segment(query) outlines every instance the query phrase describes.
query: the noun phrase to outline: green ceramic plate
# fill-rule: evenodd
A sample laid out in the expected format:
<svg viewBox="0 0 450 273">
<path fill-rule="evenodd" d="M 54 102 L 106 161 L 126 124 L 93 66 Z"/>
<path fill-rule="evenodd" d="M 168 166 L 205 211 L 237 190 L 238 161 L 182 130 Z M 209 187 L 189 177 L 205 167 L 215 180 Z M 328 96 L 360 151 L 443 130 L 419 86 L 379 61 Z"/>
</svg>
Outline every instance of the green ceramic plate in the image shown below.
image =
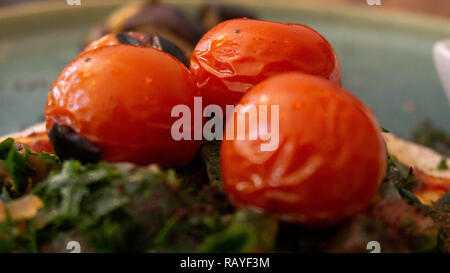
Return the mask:
<svg viewBox="0 0 450 273">
<path fill-rule="evenodd" d="M 354 8 L 343 6 L 325 6 L 275 3 L 275 1 L 240 0 L 235 2 L 256 12 L 263 19 L 306 24 L 320 31 L 332 44 L 340 57 L 343 74 L 343 85 L 369 105 L 375 113 L 382 126 L 404 137 L 408 137 L 412 129 L 422 120 L 427 119 L 450 132 L 450 108 L 437 76 L 432 59 L 432 46 L 435 41 L 450 37 L 450 23 L 436 19 L 381 11 L 378 7 Z M 57 3 L 36 3 L 18 6 L 0 10 L 0 135 L 19 130 L 42 120 L 46 96 L 51 84 L 62 68 L 78 54 L 82 38 L 95 23 L 99 22 L 123 1 L 93 1 L 81 0 L 81 7 L 66 5 L 64 0 Z M 198 11 L 200 1 L 166 1 L 180 7 L 193 14 Z"/>
</svg>

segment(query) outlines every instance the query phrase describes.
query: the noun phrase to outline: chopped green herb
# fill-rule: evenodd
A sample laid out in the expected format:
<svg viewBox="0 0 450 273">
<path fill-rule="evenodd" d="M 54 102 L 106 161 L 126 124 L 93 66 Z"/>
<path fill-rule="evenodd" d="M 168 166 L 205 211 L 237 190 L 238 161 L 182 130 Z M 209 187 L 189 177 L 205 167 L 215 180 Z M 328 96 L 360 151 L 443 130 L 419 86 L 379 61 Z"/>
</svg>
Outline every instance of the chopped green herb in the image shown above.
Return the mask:
<svg viewBox="0 0 450 273">
<path fill-rule="evenodd" d="M 46 230 L 72 229 L 80 231 L 85 240 L 95 251 L 110 252 L 145 252 L 198 251 L 204 248 L 203 242 L 230 229 L 234 224 L 236 229 L 251 230 L 251 237 L 265 238 L 262 233 L 267 234 L 267 228 L 262 229 L 259 221 L 243 221 L 242 217 L 250 217 L 250 212 L 240 211 L 221 212 L 223 208 L 218 201 L 209 198 L 223 194 L 222 190 L 211 185 L 196 185 L 178 177 L 173 170 L 164 170 L 155 166 L 137 167 L 101 163 L 93 165 L 82 165 L 77 161 L 66 161 L 63 165 L 61 172 L 55 173 L 32 191 L 44 201 L 45 208 L 41 213 L 45 219 Z M 259 240 L 255 243 L 246 245 L 246 249 L 268 251 L 275 236 L 269 236 L 269 242 L 261 245 L 264 240 Z M 237 250 L 241 249 L 239 243 L 231 240 L 230 244 Z M 229 219 L 242 220 L 239 225 Z M 257 213 L 263 220 L 267 217 Z M 195 190 L 191 187 L 201 187 Z M 259 219 L 254 215 L 252 219 Z"/>
<path fill-rule="evenodd" d="M 7 138 L 7 139 L 1 142 L 0 143 L 0 160 L 5 160 L 14 144 L 14 140 L 11 138 Z"/>
<path fill-rule="evenodd" d="M 220 163 L 220 151 L 221 141 L 204 141 L 201 152 L 202 158 L 206 165 L 207 169 L 208 176 L 211 181 L 217 181 L 221 180 Z"/>
<path fill-rule="evenodd" d="M 6 159 L 7 169 L 14 182 L 14 189 L 15 193 L 19 196 L 23 195 L 29 186 L 31 181 L 30 182 L 30 177 L 33 171 L 30 167 L 25 156 L 16 151 L 14 148 L 11 148 Z"/>
<path fill-rule="evenodd" d="M 445 130 L 441 128 L 435 127 L 431 122 L 425 121 L 420 124 L 413 132 L 412 137 L 413 141 L 418 143 L 429 147 L 445 155 L 450 156 L 450 134 Z"/>
<path fill-rule="evenodd" d="M 445 158 L 442 158 L 437 168 L 439 170 L 448 170 L 449 168 L 447 164 L 447 158 L 443 157 Z"/>
<path fill-rule="evenodd" d="M 450 213 L 450 192 L 448 192 L 436 202 L 433 205 L 433 207 L 446 212 Z"/>
<path fill-rule="evenodd" d="M 27 193 L 32 186 L 46 178 L 49 172 L 54 169 L 58 168 L 60 163 L 58 158 L 54 155 L 49 153 L 45 153 L 39 154 L 31 152 L 27 146 L 22 144 L 14 144 L 13 138 L 9 138 L 0 143 L 0 201 L 7 201 L 20 197 L 24 194 Z"/>
</svg>

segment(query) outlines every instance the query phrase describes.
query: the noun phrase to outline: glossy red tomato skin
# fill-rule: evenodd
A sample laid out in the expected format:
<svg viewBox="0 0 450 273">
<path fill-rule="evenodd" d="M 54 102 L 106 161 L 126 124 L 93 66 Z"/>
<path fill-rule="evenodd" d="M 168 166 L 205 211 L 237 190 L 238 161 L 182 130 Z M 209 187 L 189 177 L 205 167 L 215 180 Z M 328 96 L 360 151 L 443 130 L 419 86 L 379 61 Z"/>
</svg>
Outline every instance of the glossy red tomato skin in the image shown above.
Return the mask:
<svg viewBox="0 0 450 273">
<path fill-rule="evenodd" d="M 223 140 L 221 148 L 221 170 L 227 193 L 237 205 L 260 208 L 285 220 L 309 226 L 330 226 L 363 210 L 374 197 L 384 176 L 386 167 L 386 155 L 384 143 L 377 123 L 369 109 L 351 94 L 337 85 L 319 77 L 298 73 L 288 73 L 279 75 L 262 82 L 247 93 L 239 103 L 244 108 L 249 105 L 267 105 L 268 109 L 273 105 L 279 105 L 279 147 L 273 151 L 261 151 L 262 140 Z M 226 125 L 231 126 L 235 121 L 231 118 Z M 239 112 L 235 115 L 244 115 Z"/>
<path fill-rule="evenodd" d="M 231 105 L 235 105 L 245 93 L 255 85 L 271 76 L 284 72 L 297 71 L 320 76 L 340 84 L 341 76 L 339 61 L 335 52 L 327 40 L 316 31 L 306 26 L 298 24 L 290 24 L 247 19 L 235 19 L 221 23 L 205 34 L 196 47 L 192 55 L 190 67 L 197 85 L 201 90 L 203 98 L 206 104 Z"/>
<path fill-rule="evenodd" d="M 197 141 L 184 140 L 176 141 L 171 137 L 171 126 L 178 118 L 171 118 L 171 110 L 175 105 L 184 104 L 193 109 L 193 97 L 199 94 L 188 69 L 172 56 L 156 49 L 126 45 L 116 45 L 96 49 L 80 55 L 61 72 L 51 89 L 46 107 L 47 132 L 55 122 L 72 128 L 76 133 L 101 149 L 101 159 L 112 162 L 124 161 L 140 164 L 158 163 L 163 166 L 177 167 L 187 165 L 196 153 L 201 143 Z"/>
</svg>

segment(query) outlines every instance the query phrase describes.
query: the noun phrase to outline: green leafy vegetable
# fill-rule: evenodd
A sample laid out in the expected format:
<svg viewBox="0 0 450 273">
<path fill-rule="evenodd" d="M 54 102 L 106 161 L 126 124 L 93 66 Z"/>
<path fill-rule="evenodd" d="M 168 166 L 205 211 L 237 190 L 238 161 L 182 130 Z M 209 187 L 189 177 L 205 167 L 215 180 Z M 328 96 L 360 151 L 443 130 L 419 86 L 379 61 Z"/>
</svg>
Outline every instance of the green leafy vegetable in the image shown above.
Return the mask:
<svg viewBox="0 0 450 273">
<path fill-rule="evenodd" d="M 19 197 L 28 192 L 31 187 L 35 184 L 46 178 L 50 171 L 59 167 L 60 161 L 55 155 L 48 153 L 39 154 L 31 152 L 29 148 L 22 144 L 14 144 L 14 140 L 9 138 L 0 143 L 0 201 L 8 201 Z"/>
<path fill-rule="evenodd" d="M 248 236 L 245 249 L 269 251 L 274 236 L 259 236 L 259 234 L 268 232 L 259 221 L 240 221 L 251 213 L 242 210 L 237 212 L 227 210 L 214 197 L 224 194 L 221 189 L 208 184 L 204 185 L 196 185 L 176 176 L 173 170 L 163 170 L 153 165 L 146 167 L 134 167 L 125 163 L 116 165 L 104 163 L 83 166 L 79 161 L 66 161 L 63 165 L 61 172 L 54 174 L 32 191 L 44 201 L 45 207 L 41 214 L 45 220 L 44 228 L 39 238 L 44 241 L 55 236 L 61 230 L 75 230 L 80 231 L 84 239 L 95 251 L 108 252 L 150 252 L 197 251 L 208 248 L 203 246 L 203 241 L 210 241 L 218 234 L 232 230 L 238 229 Z M 230 240 L 230 248 L 233 252 L 242 250 L 241 241 L 237 242 Z M 272 219 L 264 215 L 258 214 L 252 219 Z M 261 244 L 264 240 L 253 240 L 256 238 L 268 238 L 269 242 Z M 276 220 L 267 220 L 275 224 Z"/>
<path fill-rule="evenodd" d="M 221 179 L 220 164 L 220 151 L 221 141 L 205 141 L 203 144 L 201 152 L 203 161 L 204 161 L 207 168 L 207 170 L 208 176 L 211 181 L 220 181 Z"/>
<path fill-rule="evenodd" d="M 35 230 L 33 222 L 24 222 L 25 225 L 21 227 L 12 221 L 10 216 L 8 216 L 6 221 L 2 222 L 0 220 L 0 253 L 19 252 L 37 252 L 37 247 L 35 235 Z"/>
<path fill-rule="evenodd" d="M 5 160 L 7 157 L 12 147 L 13 147 L 14 141 L 12 138 L 7 138 L 7 139 L 1 142 L 0 143 L 0 160 Z"/>
<path fill-rule="evenodd" d="M 434 208 L 450 213 L 450 192 L 448 192 L 436 202 L 433 205 Z"/>
<path fill-rule="evenodd" d="M 30 177 L 33 171 L 29 165 L 25 156 L 16 151 L 14 148 L 11 148 L 6 159 L 7 169 L 14 182 L 14 189 L 15 193 L 19 196 L 23 195 L 29 186 L 30 184 Z"/>
<path fill-rule="evenodd" d="M 413 194 L 411 190 L 417 185 L 417 183 L 414 177 L 412 168 L 406 168 L 400 164 L 396 157 L 391 154 L 388 158 L 388 163 L 386 176 L 383 183 L 380 188 L 380 193 L 383 198 L 395 198 L 399 196 L 404 199 L 418 206 L 423 206 L 419 199 Z"/>
<path fill-rule="evenodd" d="M 45 205 L 33 218 L 19 223 L 10 220 L 0 223 L 0 252 L 25 252 L 66 252 L 65 246 L 68 240 L 78 240 L 83 246 L 83 252 L 262 252 L 272 251 L 293 252 L 366 251 L 366 243 L 371 240 L 378 240 L 386 251 L 418 251 L 422 252 L 447 251 L 440 246 L 446 237 L 445 228 L 440 232 L 436 225 L 448 218 L 448 196 L 442 199 L 431 207 L 422 205 L 412 192 L 416 184 L 412 170 L 404 167 L 394 157 L 390 157 L 385 179 L 380 189 L 380 198 L 371 204 L 367 210 L 335 227 L 322 229 L 306 228 L 299 225 L 282 222 L 269 215 L 244 209 L 235 209 L 229 202 L 220 177 L 220 142 L 205 142 L 199 157 L 186 169 L 162 169 L 154 165 L 139 167 L 127 163 L 111 164 L 103 162 L 85 165 L 73 160 L 65 161 L 59 168 L 59 160 L 50 154 L 35 154 L 25 150 L 17 150 L 10 144 L 1 143 L 0 147 L 10 147 L 4 160 L 0 160 L 0 181 L 12 180 L 6 165 L 9 153 L 14 154 L 11 158 L 16 173 L 34 181 L 40 181 L 37 169 L 43 169 L 41 177 L 53 170 L 49 177 L 35 186 L 31 193 L 41 198 Z M 7 201 L 8 191 L 2 190 L 3 200 Z"/>
<path fill-rule="evenodd" d="M 435 127 L 431 122 L 425 121 L 420 124 L 413 132 L 412 137 L 413 141 L 418 143 L 429 147 L 445 155 L 450 156 L 450 133 L 441 128 Z"/>
<path fill-rule="evenodd" d="M 449 168 L 447 164 L 447 160 L 446 158 L 442 158 L 437 168 L 439 170 L 448 170 Z"/>
<path fill-rule="evenodd" d="M 201 251 L 210 253 L 221 252 L 240 252 L 263 251 L 272 249 L 275 243 L 274 239 L 278 230 L 278 223 L 272 218 L 259 213 L 248 211 L 239 211 L 232 216 L 231 223 L 229 227 L 222 231 L 214 234 L 207 237 Z"/>
</svg>

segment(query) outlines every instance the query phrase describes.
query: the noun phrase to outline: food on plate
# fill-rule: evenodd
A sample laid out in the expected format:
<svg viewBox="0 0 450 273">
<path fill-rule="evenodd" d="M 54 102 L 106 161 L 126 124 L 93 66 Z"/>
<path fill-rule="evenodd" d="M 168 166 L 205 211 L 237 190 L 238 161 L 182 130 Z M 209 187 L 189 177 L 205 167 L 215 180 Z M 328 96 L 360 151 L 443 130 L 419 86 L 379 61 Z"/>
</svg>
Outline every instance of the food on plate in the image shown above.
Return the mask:
<svg viewBox="0 0 450 273">
<path fill-rule="evenodd" d="M 232 210 L 221 187 L 207 183 L 199 184 L 193 183 L 186 173 L 169 169 L 162 169 L 154 165 L 138 167 L 128 163 L 120 163 L 112 164 L 104 162 L 90 165 L 82 165 L 79 161 L 67 160 L 56 173 L 40 184 L 33 190 L 31 200 L 21 200 L 30 197 L 26 196 L 7 203 L 11 204 L 22 204 L 23 211 L 14 206 L 15 221 L 0 221 L 0 230 L 8 231 L 0 236 L 0 252 L 67 252 L 66 246 L 68 240 L 77 240 L 82 246 L 82 252 L 178 252 L 182 251 L 219 252 L 227 251 L 237 252 L 270 251 L 276 237 L 278 222 L 268 215 L 245 210 Z M 36 214 L 32 215 L 37 207 L 42 207 Z M 35 236 L 29 230 L 37 231 Z"/>
<path fill-rule="evenodd" d="M 436 149 L 440 153 L 387 133 L 382 133 L 370 110 L 354 96 L 341 87 L 339 61 L 332 47 L 320 34 L 306 26 L 245 19 L 231 20 L 218 25 L 201 39 L 191 59 L 191 72 L 187 67 L 186 57 L 178 46 L 189 54 L 206 29 L 219 22 L 236 17 L 254 17 L 251 12 L 228 6 L 206 4 L 196 20 L 173 7 L 149 1 L 129 3 L 111 15 L 105 23 L 95 29 L 87 40 L 84 51 L 63 70 L 51 87 L 45 112 L 47 121 L 21 132 L 0 138 L 0 252 L 67 252 L 67 241 L 79 241 L 83 252 L 368 252 L 368 241 L 379 241 L 383 252 L 450 252 L 450 201 L 447 151 L 449 137 L 443 132 L 426 129 L 414 135 L 420 143 Z M 201 94 L 208 104 L 240 104 L 226 129 L 237 128 L 234 137 L 219 141 L 174 140 L 171 128 L 179 118 L 172 116 L 173 106 L 183 105 L 196 112 L 193 98 Z M 257 117 L 258 127 L 248 125 L 253 108 Z M 245 131 L 243 136 L 234 122 L 243 120 Z M 183 125 L 183 130 L 193 135 L 193 128 Z M 261 113 L 261 109 L 267 109 L 266 120 Z"/>
<path fill-rule="evenodd" d="M 61 159 L 75 158 L 85 162 L 95 162 L 101 159 L 112 162 L 124 161 L 140 164 L 158 163 L 162 166 L 176 167 L 187 165 L 195 155 L 201 143 L 200 141 L 188 140 L 175 141 L 171 135 L 171 126 L 177 119 L 171 117 L 171 109 L 176 105 L 183 104 L 193 108 L 194 96 L 198 93 L 188 69 L 175 58 L 157 49 L 124 45 L 116 45 L 101 48 L 81 54 L 64 69 L 54 83 L 49 94 L 45 112 L 47 131 L 54 150 Z"/>
<path fill-rule="evenodd" d="M 419 184 L 415 187 L 414 192 L 423 204 L 428 204 L 428 205 L 442 198 L 450 189 L 450 169 L 444 167 L 440 169 L 440 165 L 445 166 L 450 165 L 450 158 L 447 157 L 436 152 L 431 149 L 409 141 L 404 140 L 390 133 L 385 133 L 384 137 L 388 151 L 393 156 L 401 163 L 406 166 L 410 166 L 413 170 L 416 179 L 418 180 Z"/>
<path fill-rule="evenodd" d="M 419 123 L 419 125 L 413 130 L 412 135 L 412 141 L 416 143 L 430 148 L 434 150 L 439 153 L 448 157 L 450 156 L 450 134 L 445 129 L 437 127 L 429 121 L 424 121 Z"/>
<path fill-rule="evenodd" d="M 316 31 L 306 26 L 298 24 L 290 24 L 266 21 L 246 19 L 235 19 L 226 21 L 216 26 L 204 35 L 195 48 L 191 58 L 191 68 L 196 84 L 200 88 L 205 104 L 216 104 L 222 106 L 224 110 L 226 105 L 235 105 L 246 92 L 263 80 L 279 73 L 293 71 L 302 72 L 319 76 L 339 84 L 341 80 L 340 66 L 336 53 L 326 39 Z"/>
<path fill-rule="evenodd" d="M 9 214 L 9 218 L 10 217 L 12 221 L 17 220 L 32 219 L 36 215 L 37 211 L 43 207 L 43 203 L 40 198 L 34 195 L 27 195 L 20 198 L 9 202 L 5 204 L 0 201 L 0 222 L 4 222 L 7 218 L 6 210 Z"/>
<path fill-rule="evenodd" d="M 332 224 L 361 211 L 372 201 L 384 176 L 386 168 L 386 153 L 379 126 L 368 108 L 355 97 L 337 85 L 320 77 L 297 73 L 288 73 L 275 76 L 257 85 L 245 95 L 239 103 L 243 107 L 235 112 L 238 117 L 248 115 L 247 109 L 252 106 L 258 109 L 264 106 L 268 109 L 273 105 L 279 105 L 279 126 L 271 129 L 269 123 L 250 128 L 248 135 L 257 135 L 257 140 L 225 139 L 222 144 L 221 153 L 222 176 L 226 189 L 230 196 L 238 205 L 255 207 L 279 216 L 283 219 L 308 225 L 325 225 Z M 261 143 L 267 142 L 264 138 L 265 130 L 279 129 L 279 145 L 275 150 L 265 151 L 260 148 Z M 230 119 L 226 126 L 234 126 L 234 119 Z M 261 131 L 261 126 L 268 128 Z"/>
<path fill-rule="evenodd" d="M 0 141 L 1 141 L 7 138 L 13 138 L 16 143 L 26 144 L 32 152 L 38 153 L 53 152 L 53 148 L 52 148 L 47 135 L 45 131 L 45 123 L 40 123 L 38 124 L 18 133 L 8 135 L 4 137 L 0 137 Z"/>
<path fill-rule="evenodd" d="M 0 206 L 7 209 L 12 217 L 0 219 L 0 230 L 5 231 L 0 238 L 0 252 L 66 252 L 67 240 L 78 240 L 82 246 L 82 252 L 170 252 L 174 251 L 229 252 L 366 252 L 367 238 L 378 241 L 383 247 L 381 252 L 426 252 L 449 251 L 450 242 L 445 236 L 450 230 L 447 222 L 449 218 L 448 208 L 450 199 L 449 194 L 427 207 L 413 200 L 404 182 L 411 179 L 392 158 L 378 197 L 365 210 L 337 226 L 323 229 L 307 228 L 303 226 L 280 221 L 266 213 L 245 209 L 234 209 L 227 199 L 227 195 L 220 180 L 219 155 L 220 142 L 206 142 L 202 147 L 201 157 L 188 169 L 161 169 L 154 165 L 138 167 L 128 163 L 111 164 L 104 162 L 83 166 L 79 161 L 69 160 L 58 166 L 45 180 L 34 187 L 31 197 L 27 194 L 7 200 L 4 194 L 0 194 Z M 204 172 L 203 164 L 207 165 L 208 179 L 198 175 Z"/>
<path fill-rule="evenodd" d="M 152 47 L 163 51 L 172 55 L 188 67 L 189 65 L 185 53 L 177 46 L 171 42 L 159 36 L 154 34 L 150 34 L 139 32 L 120 32 L 118 33 L 111 33 L 104 36 L 88 45 L 84 50 L 84 52 L 96 49 L 101 47 L 122 44 Z"/>
<path fill-rule="evenodd" d="M 172 42 L 182 49 L 186 53 L 190 54 L 195 45 L 205 32 L 204 26 L 199 22 L 173 6 L 154 3 L 156 1 L 134 1 L 115 11 L 102 23 L 94 28 L 86 38 L 83 47 L 111 32 L 116 32 L 137 31 L 152 34 L 156 34 L 161 37 Z"/>
<path fill-rule="evenodd" d="M 372 240 L 379 242 L 381 246 L 381 252 L 386 253 L 397 252 L 406 253 L 411 251 L 420 252 L 432 252 L 436 247 L 440 245 L 442 234 L 440 230 L 440 225 L 421 208 L 409 204 L 400 199 L 385 199 L 374 202 L 370 204 L 366 212 L 358 215 L 351 221 L 346 226 L 345 232 L 342 233 L 338 243 L 333 247 L 332 252 L 360 252 L 361 244 L 367 244 Z M 384 238 L 393 238 L 389 242 Z M 370 239 L 366 238 L 370 235 Z"/>
<path fill-rule="evenodd" d="M 406 174 L 408 168 L 412 168 L 414 177 L 416 182 L 412 190 L 413 192 L 423 204 L 430 205 L 443 197 L 449 190 L 449 185 L 448 168 L 442 169 L 438 168 L 444 162 L 448 165 L 449 158 L 445 155 L 439 154 L 424 146 L 405 140 L 390 133 L 383 133 L 383 137 L 391 157 L 400 165 L 404 166 Z M 14 137 L 14 142 L 27 145 L 31 151 L 38 153 L 53 152 L 52 148 L 45 129 L 45 122 L 31 127 L 21 132 L 3 137 L 0 137 L 0 140 L 10 137 Z M 448 137 L 443 132 L 438 135 L 443 137 L 431 138 L 425 142 L 431 146 L 441 147 L 443 138 Z M 207 162 L 207 166 L 215 170 L 219 168 L 219 161 L 212 157 L 206 157 Z M 220 175 L 214 175 L 209 179 L 216 180 L 221 180 Z M 439 130 L 426 125 L 426 131 L 435 131 Z M 210 150 L 208 144 L 202 151 Z M 419 156 L 424 159 L 418 160 Z M 432 164 L 429 164 L 428 159 Z M 437 163 L 437 166 L 433 166 Z"/>
<path fill-rule="evenodd" d="M 0 200 L 4 199 L 8 200 L 17 198 L 29 192 L 36 185 L 47 178 L 48 174 L 58 165 L 59 160 L 53 154 L 47 153 L 38 154 L 31 151 L 28 146 L 20 143 L 14 143 L 14 139 L 8 138 L 0 143 Z"/>
</svg>

